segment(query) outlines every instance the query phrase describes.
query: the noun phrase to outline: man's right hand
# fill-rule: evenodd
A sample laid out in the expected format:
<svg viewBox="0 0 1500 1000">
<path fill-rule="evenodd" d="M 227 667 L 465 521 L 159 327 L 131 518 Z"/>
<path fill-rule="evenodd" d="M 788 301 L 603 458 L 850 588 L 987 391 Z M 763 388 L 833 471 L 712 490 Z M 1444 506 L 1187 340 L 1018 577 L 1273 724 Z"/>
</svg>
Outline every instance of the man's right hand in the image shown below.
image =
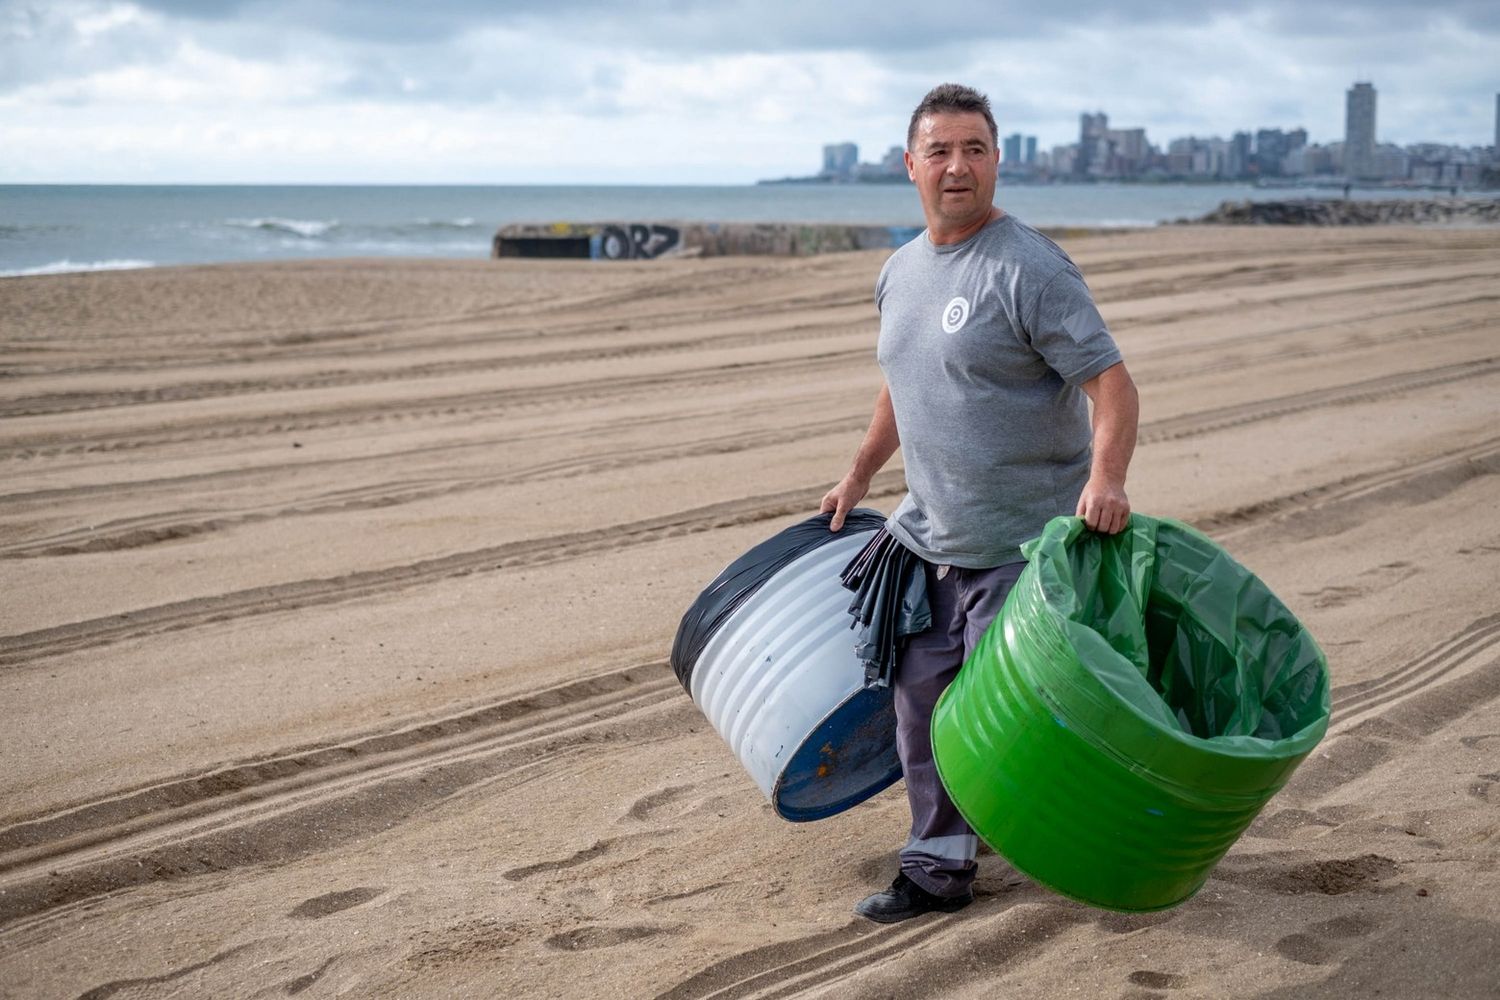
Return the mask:
<svg viewBox="0 0 1500 1000">
<path fill-rule="evenodd" d="M 842 529 L 847 513 L 856 507 L 868 492 L 869 481 L 860 479 L 850 473 L 823 497 L 819 513 L 834 512 L 830 524 L 830 530 L 836 532 Z"/>
</svg>

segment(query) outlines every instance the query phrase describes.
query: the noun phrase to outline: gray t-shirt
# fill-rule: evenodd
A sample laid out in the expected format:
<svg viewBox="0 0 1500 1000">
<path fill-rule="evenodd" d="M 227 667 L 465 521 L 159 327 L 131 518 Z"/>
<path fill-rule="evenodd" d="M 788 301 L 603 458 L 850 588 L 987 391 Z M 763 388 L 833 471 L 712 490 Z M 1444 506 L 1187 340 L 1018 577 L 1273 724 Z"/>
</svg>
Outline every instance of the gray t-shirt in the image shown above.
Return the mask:
<svg viewBox="0 0 1500 1000">
<path fill-rule="evenodd" d="M 1020 560 L 1019 544 L 1037 535 L 1050 517 L 1073 514 L 1090 469 L 1092 437 L 1086 395 L 1077 387 L 1122 360 L 1077 268 L 1055 243 L 1007 213 L 962 243 L 936 246 L 925 232 L 896 251 L 887 261 L 876 284 L 876 300 L 881 316 L 878 358 L 889 388 L 900 438 L 909 493 L 888 520 L 889 531 L 927 561 L 982 569 Z"/>
</svg>

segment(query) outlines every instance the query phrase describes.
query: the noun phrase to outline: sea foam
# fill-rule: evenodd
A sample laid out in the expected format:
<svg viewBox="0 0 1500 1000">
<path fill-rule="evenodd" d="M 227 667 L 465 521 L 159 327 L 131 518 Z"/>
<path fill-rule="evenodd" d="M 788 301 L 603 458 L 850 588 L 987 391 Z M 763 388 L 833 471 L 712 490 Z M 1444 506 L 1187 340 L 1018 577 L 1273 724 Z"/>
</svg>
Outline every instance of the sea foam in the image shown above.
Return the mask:
<svg viewBox="0 0 1500 1000">
<path fill-rule="evenodd" d="M 153 261 L 128 259 L 91 262 L 76 262 L 65 259 L 34 267 L 0 271 L 0 278 L 87 272 L 137 269 L 155 267 Z"/>
<path fill-rule="evenodd" d="M 309 239 L 315 239 L 325 235 L 340 224 L 335 220 L 301 220 L 276 217 L 264 217 L 249 219 L 228 219 L 225 224 L 237 227 L 287 233 Z"/>
</svg>

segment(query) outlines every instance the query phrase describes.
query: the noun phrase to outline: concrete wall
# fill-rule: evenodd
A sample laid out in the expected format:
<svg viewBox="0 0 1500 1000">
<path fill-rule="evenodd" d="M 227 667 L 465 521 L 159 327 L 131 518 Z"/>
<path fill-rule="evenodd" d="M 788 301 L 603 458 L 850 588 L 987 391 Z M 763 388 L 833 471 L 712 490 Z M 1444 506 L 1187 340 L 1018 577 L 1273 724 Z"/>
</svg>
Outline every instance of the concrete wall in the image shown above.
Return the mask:
<svg viewBox="0 0 1500 1000">
<path fill-rule="evenodd" d="M 843 251 L 898 247 L 921 233 L 921 227 L 897 226 L 815 225 L 781 223 L 583 223 L 515 224 L 502 227 L 493 238 L 492 257 L 567 257 L 611 260 L 650 259 L 677 256 L 770 255 L 800 256 Z"/>
</svg>

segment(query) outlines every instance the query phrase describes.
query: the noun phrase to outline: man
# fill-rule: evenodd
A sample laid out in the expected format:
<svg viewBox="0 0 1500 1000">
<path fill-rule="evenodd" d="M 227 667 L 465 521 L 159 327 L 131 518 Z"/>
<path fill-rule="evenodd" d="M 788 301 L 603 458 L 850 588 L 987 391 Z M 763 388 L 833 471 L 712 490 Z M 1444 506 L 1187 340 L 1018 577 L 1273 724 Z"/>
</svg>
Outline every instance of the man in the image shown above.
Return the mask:
<svg viewBox="0 0 1500 1000">
<path fill-rule="evenodd" d="M 935 703 L 996 615 L 1025 563 L 1018 547 L 1055 515 L 1078 515 L 1093 530 L 1115 534 L 1127 524 L 1130 508 L 1123 484 L 1137 435 L 1137 390 L 1077 268 L 1056 244 L 993 205 L 999 159 L 996 126 L 986 97 L 967 87 L 947 83 L 929 92 L 911 116 L 904 160 L 921 200 L 927 231 L 889 257 L 876 284 L 881 321 L 877 356 L 884 376 L 871 423 L 850 470 L 821 502 L 836 532 L 896 448 L 902 448 L 908 492 L 885 528 L 924 561 L 933 626 L 908 641 L 893 680 L 898 740 L 912 815 L 911 837 L 901 854 L 900 873 L 890 888 L 862 900 L 854 912 L 885 923 L 933 911 L 954 912 L 971 902 L 978 840 L 944 791 L 933 764 L 929 727 Z"/>
</svg>

